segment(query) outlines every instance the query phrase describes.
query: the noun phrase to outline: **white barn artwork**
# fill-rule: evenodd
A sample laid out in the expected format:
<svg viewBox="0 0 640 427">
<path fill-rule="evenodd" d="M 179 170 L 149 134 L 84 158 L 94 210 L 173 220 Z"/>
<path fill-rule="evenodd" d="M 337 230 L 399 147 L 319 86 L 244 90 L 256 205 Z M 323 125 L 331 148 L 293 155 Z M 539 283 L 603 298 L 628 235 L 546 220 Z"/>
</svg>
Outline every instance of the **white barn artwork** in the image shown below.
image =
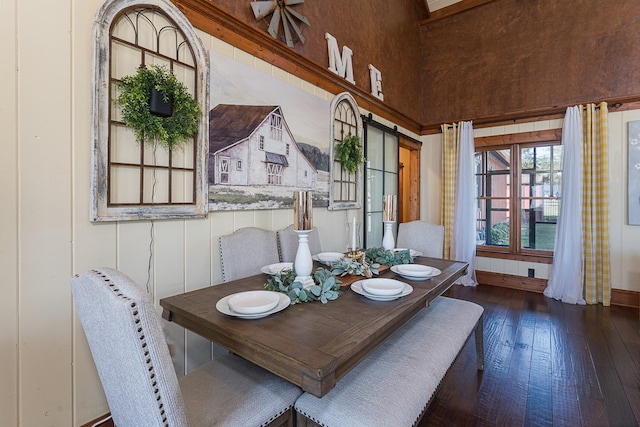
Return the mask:
<svg viewBox="0 0 640 427">
<path fill-rule="evenodd" d="M 216 187 L 221 186 L 271 187 L 275 195 L 280 187 L 283 196 L 292 194 L 292 190 L 316 190 L 318 172 L 314 166 L 301 151 L 286 122 L 280 106 L 267 106 L 218 104 L 209 112 L 209 184 Z"/>
</svg>

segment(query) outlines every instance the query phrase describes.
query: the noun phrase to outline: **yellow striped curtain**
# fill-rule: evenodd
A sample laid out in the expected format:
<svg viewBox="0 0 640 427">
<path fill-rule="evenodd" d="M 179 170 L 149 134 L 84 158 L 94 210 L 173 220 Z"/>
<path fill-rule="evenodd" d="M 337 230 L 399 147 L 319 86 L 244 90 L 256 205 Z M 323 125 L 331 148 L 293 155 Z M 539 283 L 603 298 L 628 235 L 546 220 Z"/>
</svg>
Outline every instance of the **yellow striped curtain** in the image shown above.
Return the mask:
<svg viewBox="0 0 640 427">
<path fill-rule="evenodd" d="M 605 307 L 610 305 L 611 290 L 610 275 L 609 220 L 608 206 L 609 202 L 608 179 L 608 109 L 606 101 L 598 105 L 590 104 L 582 108 L 583 138 L 583 187 L 582 224 L 584 247 L 584 254 L 583 282 L 586 304 L 592 304 L 602 303 Z"/>
<path fill-rule="evenodd" d="M 445 228 L 443 249 L 444 248 L 443 259 L 451 259 L 451 247 L 453 238 L 455 206 L 455 199 L 457 164 L 460 125 L 455 123 L 450 125 L 446 124 L 441 126 L 443 134 L 442 163 L 442 186 L 441 191 L 442 197 L 441 212 L 442 224 Z"/>
</svg>

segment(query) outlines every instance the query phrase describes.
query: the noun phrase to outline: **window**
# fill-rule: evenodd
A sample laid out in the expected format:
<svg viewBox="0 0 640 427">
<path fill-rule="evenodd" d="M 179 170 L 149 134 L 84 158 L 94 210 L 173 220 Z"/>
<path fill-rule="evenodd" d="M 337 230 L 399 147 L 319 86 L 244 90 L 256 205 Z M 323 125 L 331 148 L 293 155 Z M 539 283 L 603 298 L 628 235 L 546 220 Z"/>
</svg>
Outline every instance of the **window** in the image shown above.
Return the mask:
<svg viewBox="0 0 640 427">
<path fill-rule="evenodd" d="M 333 138 L 329 166 L 330 170 L 329 201 L 329 205 L 328 209 L 332 210 L 345 209 L 356 209 L 360 207 L 361 193 L 361 172 L 349 173 L 343 169 L 341 163 L 334 160 L 334 149 L 335 145 L 340 144 L 344 138 L 349 135 L 353 135 L 361 137 L 361 144 L 363 144 L 362 135 L 362 127 L 357 104 L 353 98 L 349 93 L 345 92 L 338 95 L 332 100 L 331 109 L 333 116 L 331 125 Z"/>
<path fill-rule="evenodd" d="M 282 185 L 283 164 L 267 163 L 267 183 L 271 185 Z"/>
<path fill-rule="evenodd" d="M 259 137 L 259 148 L 260 150 L 264 150 L 264 137 L 265 136 L 261 135 Z"/>
<path fill-rule="evenodd" d="M 242 160 L 237 160 L 236 167 L 237 170 L 240 171 L 242 170 Z"/>
<path fill-rule="evenodd" d="M 286 144 L 286 155 L 289 156 L 290 154 L 290 144 Z"/>
<path fill-rule="evenodd" d="M 276 113 L 272 113 L 270 120 L 270 128 L 271 136 L 270 134 L 271 139 L 278 141 L 282 141 L 282 117 Z"/>
<path fill-rule="evenodd" d="M 532 254 L 553 251 L 561 196 L 560 192 L 562 147 L 557 140 L 552 142 L 512 144 L 495 147 L 486 147 L 476 151 L 477 215 L 476 228 L 479 251 L 483 249 L 518 254 Z"/>
<path fill-rule="evenodd" d="M 135 5 L 125 0 L 107 0 L 100 10 L 95 22 L 96 46 L 100 46 L 95 57 L 95 71 L 96 90 L 93 94 L 93 148 L 91 221 L 110 221 L 167 218 L 200 217 L 207 214 L 207 174 L 202 171 L 209 136 L 203 113 L 197 135 L 182 147 L 174 150 L 155 149 L 153 144 L 137 141 L 131 129 L 122 122 L 120 109 L 115 102 L 120 93 L 118 82 L 125 76 L 133 75 L 140 66 L 159 65 L 168 67 L 180 81 L 185 84 L 204 112 L 208 102 L 207 85 L 201 84 L 198 76 L 208 73 L 207 54 L 194 29 L 183 18 L 179 10 L 169 3 L 153 6 Z"/>
<path fill-rule="evenodd" d="M 229 165 L 230 159 L 227 157 L 220 157 L 219 160 L 219 179 L 218 183 L 225 184 L 229 183 Z"/>
</svg>

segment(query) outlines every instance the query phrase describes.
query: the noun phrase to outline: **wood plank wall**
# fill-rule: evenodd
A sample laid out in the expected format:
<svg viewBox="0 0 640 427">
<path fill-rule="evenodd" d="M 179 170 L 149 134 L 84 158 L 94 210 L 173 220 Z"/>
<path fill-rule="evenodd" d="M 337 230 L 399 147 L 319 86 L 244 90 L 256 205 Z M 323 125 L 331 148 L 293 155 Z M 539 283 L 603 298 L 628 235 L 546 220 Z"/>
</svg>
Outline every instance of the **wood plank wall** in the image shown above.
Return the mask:
<svg viewBox="0 0 640 427">
<path fill-rule="evenodd" d="M 383 0 L 358 0 L 346 2 L 339 0 L 308 1 L 295 7 L 296 11 L 302 14 L 310 21 L 310 25 L 300 25 L 306 43 L 297 42 L 292 49 L 281 41 L 275 41 L 266 32 L 271 16 L 262 21 L 256 21 L 248 1 L 226 0 L 172 0 L 185 14 L 194 26 L 268 62 L 336 94 L 345 90 L 352 92 L 361 106 L 415 132 L 419 131 L 418 118 L 420 114 L 420 92 L 418 88 L 420 80 L 420 19 L 424 17 L 424 8 L 415 0 L 402 0 L 402 7 L 397 7 L 400 2 Z M 353 52 L 353 67 L 355 86 L 327 70 L 329 64 L 325 32 L 336 37 L 339 47 L 348 46 Z M 382 72 L 383 103 L 370 95 L 369 63 Z"/>
<path fill-rule="evenodd" d="M 422 116 L 423 130 L 436 129 L 439 124 L 472 119 L 475 125 L 507 118 L 534 116 L 564 111 L 567 106 L 590 102 L 607 101 L 611 104 L 637 100 L 640 94 L 640 19 L 637 0 L 618 0 L 614 2 L 603 2 L 599 0 L 582 0 L 575 2 L 548 0 L 525 2 L 517 0 L 501 0 L 488 3 L 422 26 Z"/>
</svg>

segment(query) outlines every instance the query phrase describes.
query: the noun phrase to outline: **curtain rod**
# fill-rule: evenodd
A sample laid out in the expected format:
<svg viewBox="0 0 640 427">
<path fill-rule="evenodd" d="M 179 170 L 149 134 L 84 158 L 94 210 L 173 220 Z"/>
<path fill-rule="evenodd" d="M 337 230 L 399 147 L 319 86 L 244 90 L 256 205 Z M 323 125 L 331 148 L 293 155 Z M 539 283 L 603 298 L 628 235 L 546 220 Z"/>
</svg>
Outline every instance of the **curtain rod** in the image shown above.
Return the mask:
<svg viewBox="0 0 640 427">
<path fill-rule="evenodd" d="M 496 120 L 482 121 L 481 119 L 477 121 L 477 124 L 484 125 L 489 125 L 493 123 L 531 119 L 548 116 L 556 114 L 563 114 L 566 109 L 562 110 L 555 113 L 549 113 L 551 112 L 523 116 L 519 116 L 515 117 Z M 585 105 L 581 104 L 576 105 L 580 107 L 580 109 L 584 111 L 588 105 L 594 105 L 596 109 L 600 109 L 603 104 L 608 105 L 607 101 L 602 101 L 599 103 L 589 103 Z M 470 121 L 474 122 L 474 120 L 460 120 L 459 122 L 449 123 L 442 124 L 441 126 L 445 126 L 448 128 L 452 128 L 453 126 L 465 121 Z M 615 108 L 618 108 L 623 104 L 617 103 L 611 105 Z"/>
</svg>

